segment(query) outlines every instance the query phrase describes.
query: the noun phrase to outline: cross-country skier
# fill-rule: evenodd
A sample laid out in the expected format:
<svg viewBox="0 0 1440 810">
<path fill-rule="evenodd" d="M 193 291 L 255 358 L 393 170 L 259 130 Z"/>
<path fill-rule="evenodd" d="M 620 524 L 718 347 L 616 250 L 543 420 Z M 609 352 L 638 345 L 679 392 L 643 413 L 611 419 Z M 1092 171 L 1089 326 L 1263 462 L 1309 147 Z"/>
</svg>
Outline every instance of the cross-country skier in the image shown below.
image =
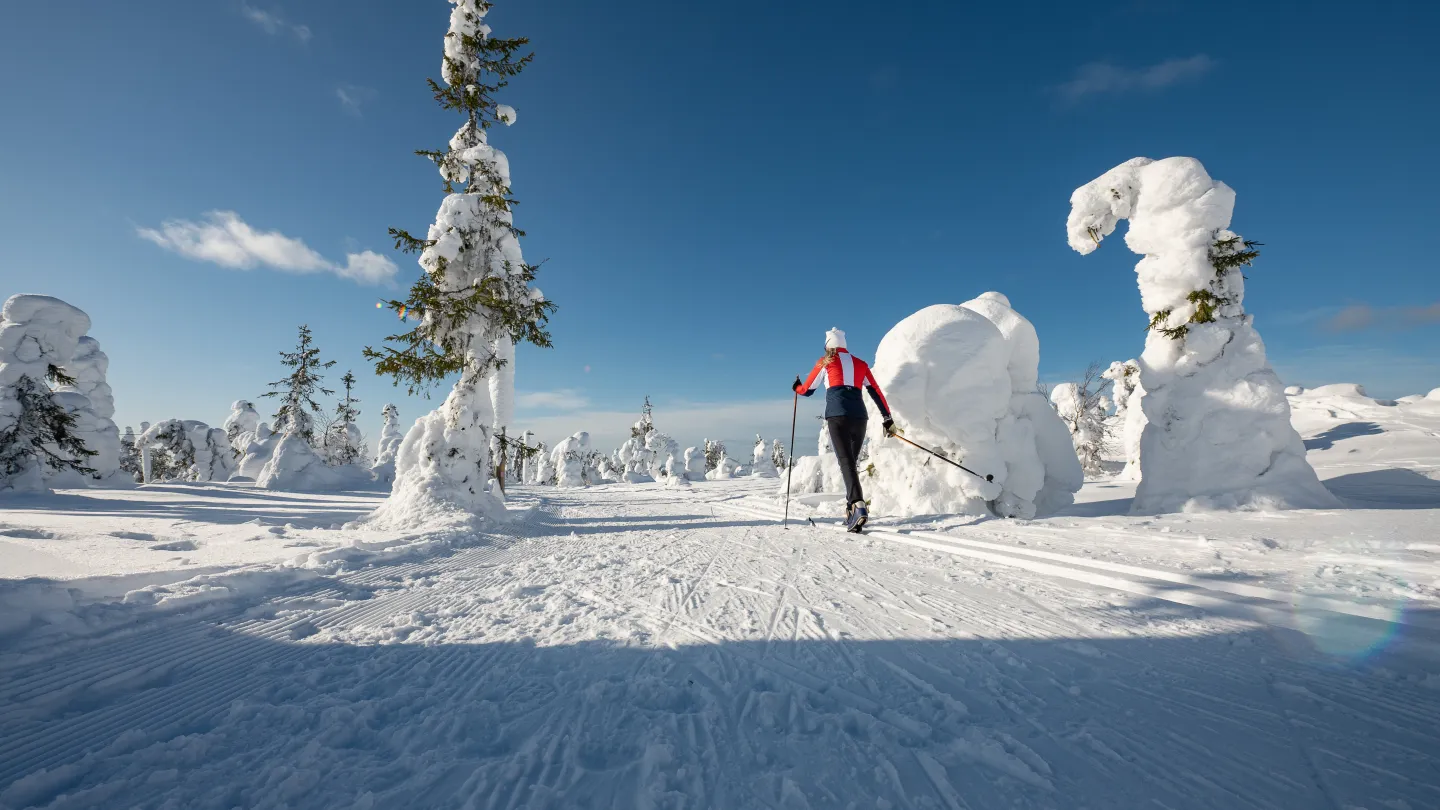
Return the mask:
<svg viewBox="0 0 1440 810">
<path fill-rule="evenodd" d="M 886 436 L 892 435 L 894 424 L 885 398 L 867 364 L 847 351 L 844 332 L 834 327 L 826 333 L 825 351 L 806 380 L 796 377 L 792 387 L 798 395 L 810 396 L 822 383 L 826 389 L 826 406 L 824 415 L 831 440 L 846 486 L 846 527 L 853 532 L 859 532 L 869 518 L 857 470 L 857 461 L 865 437 L 868 415 L 860 394 L 861 387 L 866 388 L 883 416 Z"/>
</svg>

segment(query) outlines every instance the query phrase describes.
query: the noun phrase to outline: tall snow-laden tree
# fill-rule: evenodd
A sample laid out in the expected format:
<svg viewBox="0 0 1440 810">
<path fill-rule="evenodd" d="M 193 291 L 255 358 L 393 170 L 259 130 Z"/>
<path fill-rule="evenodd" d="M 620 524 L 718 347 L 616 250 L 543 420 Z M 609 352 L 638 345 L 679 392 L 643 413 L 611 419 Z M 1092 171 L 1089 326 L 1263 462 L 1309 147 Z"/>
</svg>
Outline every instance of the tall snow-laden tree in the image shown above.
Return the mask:
<svg viewBox="0 0 1440 810">
<path fill-rule="evenodd" d="M 1170 512 L 1192 504 L 1223 508 L 1250 507 L 1285 508 L 1334 507 L 1339 501 L 1323 487 L 1306 459 L 1304 445 L 1292 424 L 1283 385 L 1268 363 L 1263 343 L 1243 305 L 1245 268 L 1259 255 L 1254 244 L 1230 230 L 1236 192 L 1211 178 L 1195 158 L 1174 157 L 1161 160 L 1134 157 L 1073 192 L 1067 226 L 1068 244 L 1081 255 L 1094 252 L 1122 218 L 1130 221 L 1125 240 L 1132 251 L 1145 257 L 1136 265 L 1142 304 L 1150 323 L 1144 352 L 1139 359 L 1139 404 L 1147 421 L 1140 440 L 1140 481 L 1131 510 L 1136 513 Z"/>
<path fill-rule="evenodd" d="M 282 364 L 293 371 L 285 378 L 269 384 L 271 390 L 262 396 L 279 398 L 281 404 L 274 416 L 275 430 L 288 436 L 298 436 L 308 441 L 312 439 L 314 430 L 313 413 L 319 413 L 322 407 L 313 399 L 316 394 L 333 395 L 333 391 L 322 386 L 323 376 L 320 372 L 335 365 L 335 361 L 320 361 L 320 350 L 314 346 L 309 325 L 301 325 L 299 329 L 296 349 L 289 352 L 281 351 Z"/>
<path fill-rule="evenodd" d="M 770 454 L 771 462 L 777 470 L 783 470 L 789 466 L 789 462 L 784 444 L 781 440 L 775 439 L 772 444 Z"/>
<path fill-rule="evenodd" d="M 109 359 L 95 338 L 82 335 L 72 358 L 63 367 L 64 375 L 74 380 L 55 386 L 56 400 L 77 418 L 76 433 L 87 448 L 95 452 L 86 465 L 94 468 L 94 473 L 84 477 L 73 470 L 59 475 L 51 485 L 76 484 L 92 484 L 109 479 L 120 470 L 119 427 L 112 421 L 115 411 L 113 392 L 107 381 Z"/>
<path fill-rule="evenodd" d="M 0 490 L 39 491 L 47 490 L 46 478 L 61 471 L 92 477 L 96 471 L 89 462 L 98 453 L 86 446 L 79 427 L 77 414 L 60 403 L 51 386 L 74 386 L 79 381 L 65 372 L 63 367 L 74 358 L 80 339 L 91 326 L 86 313 L 54 297 L 35 295 L 16 295 L 7 300 L 0 315 Z"/>
<path fill-rule="evenodd" d="M 383 423 L 376 451 L 376 465 L 393 464 L 404 437 L 399 425 L 399 414 L 397 405 L 388 403 L 382 408 Z"/>
<path fill-rule="evenodd" d="M 136 436 L 132 427 L 127 426 L 120 440 L 121 451 L 120 458 L 120 470 L 139 484 L 143 482 L 143 471 L 141 465 L 140 453 L 136 443 Z"/>
<path fill-rule="evenodd" d="M 505 362 L 506 343 L 526 341 L 545 348 L 551 344 L 545 324 L 554 307 L 532 284 L 538 268 L 524 261 L 518 239 L 523 235 L 514 222 L 508 158 L 488 143 L 488 132 L 495 123 L 514 124 L 516 111 L 496 100 L 496 93 L 531 62 L 526 38 L 497 38 L 483 21 L 493 5 L 483 0 L 454 0 L 439 81 L 429 80 L 430 91 L 442 108 L 454 111 L 464 119 L 445 149 L 419 152 L 437 165 L 447 194 L 425 238 L 392 228 L 397 247 L 417 254 L 423 271 L 406 298 L 389 304 L 403 318 L 416 317 L 415 327 L 389 337 L 385 346 L 364 351 L 379 372 L 415 393 L 458 373 L 459 377 L 442 406 L 416 422 L 399 456 L 392 496 L 378 513 L 383 519 L 403 523 L 426 518 L 439 509 L 481 513 L 502 507 L 484 491 L 492 470 L 489 439 L 497 426 L 488 381 Z"/>
</svg>

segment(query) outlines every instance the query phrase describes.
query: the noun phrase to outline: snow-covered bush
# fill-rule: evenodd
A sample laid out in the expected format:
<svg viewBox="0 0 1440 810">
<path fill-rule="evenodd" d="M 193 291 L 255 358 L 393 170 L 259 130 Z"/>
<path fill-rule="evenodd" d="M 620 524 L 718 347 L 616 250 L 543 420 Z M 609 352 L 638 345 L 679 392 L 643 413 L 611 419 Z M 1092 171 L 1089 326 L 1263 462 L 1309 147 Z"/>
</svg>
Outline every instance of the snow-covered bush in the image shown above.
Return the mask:
<svg viewBox="0 0 1440 810">
<path fill-rule="evenodd" d="M 752 460 L 751 475 L 761 477 L 776 477 L 778 473 L 777 466 L 774 461 L 772 449 L 768 447 L 763 438 L 758 433 L 752 453 Z"/>
<path fill-rule="evenodd" d="M 686 462 L 682 455 L 674 455 L 667 460 L 664 471 L 664 483 L 667 488 L 691 488 L 691 482 L 687 473 Z"/>
<path fill-rule="evenodd" d="M 143 482 L 143 472 L 139 450 L 136 443 L 136 435 L 132 427 L 127 426 L 120 440 L 121 449 L 120 458 L 120 469 L 123 474 L 137 483 Z"/>
<path fill-rule="evenodd" d="M 330 466 L 341 466 L 363 464 L 367 462 L 364 438 L 357 422 L 360 412 L 356 405 L 360 402 L 353 394 L 355 379 L 352 372 L 348 371 L 342 378 L 344 391 L 331 420 L 326 426 L 321 438 L 319 450 L 322 457 Z"/>
<path fill-rule="evenodd" d="M 1140 481 L 1140 468 L 1139 463 L 1140 443 L 1146 421 L 1144 411 L 1140 404 L 1143 389 L 1140 384 L 1139 363 L 1133 359 L 1125 362 L 1113 361 L 1102 376 L 1111 382 L 1115 412 L 1111 419 L 1112 433 L 1118 433 L 1119 451 L 1126 465 L 1119 476 L 1128 480 Z"/>
<path fill-rule="evenodd" d="M 683 455 L 684 475 L 691 481 L 700 481 L 705 479 L 707 468 L 707 462 L 704 450 L 696 447 L 687 447 Z"/>
<path fill-rule="evenodd" d="M 260 422 L 253 432 L 242 434 L 239 438 L 242 445 L 241 454 L 236 473 L 237 476 L 253 481 L 258 479 L 265 466 L 273 456 L 282 436 L 272 431 L 267 422 Z"/>
<path fill-rule="evenodd" d="M 710 480 L 725 480 L 733 478 L 741 471 L 741 464 L 728 456 L 722 454 L 716 463 L 716 466 L 707 473 L 705 477 Z"/>
<path fill-rule="evenodd" d="M 310 442 L 297 433 L 281 434 L 270 458 L 256 478 L 255 483 L 257 488 L 293 491 L 333 491 L 366 487 L 374 480 L 369 470 L 358 465 L 331 466 L 315 451 Z"/>
<path fill-rule="evenodd" d="M 236 459 L 226 431 L 221 428 L 212 428 L 202 421 L 171 419 L 149 426 L 135 440 L 140 452 L 143 478 L 146 482 L 165 480 L 178 480 L 198 482 L 227 481 L 236 471 Z"/>
<path fill-rule="evenodd" d="M 90 463 L 99 453 L 85 444 L 95 425 L 79 423 L 74 400 L 67 400 L 71 407 L 60 404 L 49 385 L 73 385 L 79 382 L 63 370 L 74 358 L 81 338 L 91 325 L 86 313 L 54 297 L 34 295 L 16 295 L 7 300 L 0 315 L 0 490 L 45 491 L 47 479 L 62 471 L 92 477 L 97 471 Z M 118 468 L 118 435 L 117 431 L 114 464 Z"/>
<path fill-rule="evenodd" d="M 585 458 L 589 451 L 589 434 L 583 431 L 574 434 L 557 444 L 551 454 L 551 460 L 556 476 L 556 485 L 560 487 L 577 488 L 589 485 L 585 475 Z"/>
<path fill-rule="evenodd" d="M 876 352 L 875 374 L 890 403 L 895 420 L 908 439 L 942 453 L 982 475 L 993 475 L 992 483 L 933 458 L 897 440 L 884 438 L 877 418 L 871 418 L 869 476 L 864 481 L 876 514 L 899 515 L 966 513 L 1028 518 L 1067 506 L 1084 479 L 1066 428 L 1037 387 L 1039 346 L 1033 326 L 1011 308 L 1003 295 L 991 292 L 962 305 L 932 305 L 904 319 L 883 338 Z"/>
<path fill-rule="evenodd" d="M 527 479 L 528 483 L 535 485 L 556 485 L 556 469 L 552 455 L 544 442 L 537 442 L 536 451 L 529 469 L 534 477 Z"/>
<path fill-rule="evenodd" d="M 1229 230 L 1235 199 L 1234 190 L 1210 177 L 1197 159 L 1177 157 L 1157 161 L 1135 157 L 1074 191 L 1067 226 L 1068 244 L 1083 255 L 1094 251 L 1123 218 L 1129 220 L 1125 243 L 1142 258 L 1136 266 L 1143 308 L 1151 320 L 1145 349 L 1139 360 L 1140 405 L 1147 420 L 1140 443 L 1140 479 L 1132 509 L 1136 513 L 1166 512 L 1190 506 L 1228 508 L 1298 508 L 1338 506 L 1307 463 L 1303 443 L 1292 425 L 1282 383 L 1269 366 L 1262 341 L 1243 305 L 1244 279 L 1242 271 L 1258 254 L 1254 245 Z"/>
<path fill-rule="evenodd" d="M 446 149 L 430 153 L 441 174 L 446 194 L 424 239 L 397 228 L 391 230 L 400 246 L 418 253 L 423 272 L 404 299 L 389 302 L 400 317 L 418 316 L 417 325 L 381 349 L 365 349 L 378 371 L 417 389 L 459 375 L 442 406 L 416 421 L 399 450 L 391 496 L 373 516 L 379 522 L 408 527 L 433 518 L 453 518 L 457 512 L 483 516 L 503 514 L 504 504 L 486 490 L 491 475 L 490 438 L 504 424 L 496 420 L 511 384 L 501 379 L 493 397 L 490 380 L 509 365 L 508 341 L 525 340 L 541 346 L 550 345 L 544 323 L 553 307 L 532 284 L 538 268 L 525 262 L 512 216 L 510 165 L 505 155 L 487 142 L 491 125 L 516 121 L 513 110 L 498 103 L 493 94 L 530 61 L 520 50 L 525 41 L 494 38 L 483 21 L 491 6 L 482 0 L 455 0 L 445 41 L 441 79 L 430 84 L 438 103 L 464 117 Z"/>
<path fill-rule="evenodd" d="M 725 456 L 727 452 L 723 442 L 715 441 L 711 442 L 708 438 L 704 440 L 704 450 L 706 465 L 706 472 L 708 473 L 714 470 L 719 463 L 721 458 Z"/>
<path fill-rule="evenodd" d="M 1068 382 L 1057 384 L 1051 391 L 1050 402 L 1071 434 L 1072 444 L 1086 476 L 1097 477 L 1105 473 L 1103 457 L 1108 447 L 1110 430 L 1109 413 L 1111 402 L 1104 392 L 1110 383 L 1104 381 L 1098 364 L 1091 363 L 1080 383 Z"/>
<path fill-rule="evenodd" d="M 246 400 L 237 400 L 232 403 L 231 412 L 221 427 L 225 430 L 232 445 L 239 454 L 243 454 L 245 447 L 245 441 L 241 437 L 254 434 L 260 423 L 260 416 L 253 404 Z"/>
</svg>

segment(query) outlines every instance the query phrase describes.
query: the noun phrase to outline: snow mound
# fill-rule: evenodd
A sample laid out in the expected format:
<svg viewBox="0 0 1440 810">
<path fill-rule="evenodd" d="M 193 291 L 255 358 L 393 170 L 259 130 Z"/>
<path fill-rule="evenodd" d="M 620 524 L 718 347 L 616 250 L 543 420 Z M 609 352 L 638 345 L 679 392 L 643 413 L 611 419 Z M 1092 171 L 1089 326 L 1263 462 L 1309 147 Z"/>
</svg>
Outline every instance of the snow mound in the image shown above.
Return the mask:
<svg viewBox="0 0 1440 810">
<path fill-rule="evenodd" d="M 1424 397 L 1428 400 L 1435 401 L 1440 401 L 1440 388 L 1434 388 Z"/>
<path fill-rule="evenodd" d="M 949 513 L 990 514 L 1029 518 L 1068 505 L 1084 481 L 1068 430 L 1034 385 L 1038 367 L 1038 340 L 1030 323 L 1003 303 L 1003 296 L 988 294 L 962 305 L 933 305 L 905 318 L 885 335 L 876 353 L 875 374 L 907 439 L 944 454 L 978 474 L 974 476 L 896 439 L 885 439 L 877 420 L 873 420 L 871 440 L 873 472 L 863 479 L 878 514 L 906 516 Z"/>
<path fill-rule="evenodd" d="M 1244 287 L 1243 264 L 1227 260 L 1249 246 L 1229 228 L 1236 192 L 1210 177 L 1195 158 L 1175 157 L 1157 161 L 1134 157 L 1074 191 L 1067 226 L 1068 245 L 1081 254 L 1093 253 L 1123 218 L 1130 221 L 1124 242 L 1143 258 L 1135 265 L 1143 308 L 1153 321 L 1139 363 L 1140 405 L 1146 420 L 1140 443 L 1140 480 L 1131 512 L 1142 514 L 1197 508 L 1321 508 L 1339 505 L 1306 461 L 1304 445 L 1292 424 L 1284 386 L 1268 364 L 1263 343 L 1243 305 Z"/>
<path fill-rule="evenodd" d="M 1340 383 L 1319 386 L 1302 392 L 1313 398 L 1318 397 L 1354 397 L 1370 399 L 1362 385 L 1351 383 Z"/>
<path fill-rule="evenodd" d="M 255 482 L 257 488 L 278 490 L 320 492 L 354 489 L 367 486 L 375 479 L 366 469 L 355 465 L 328 466 L 303 435 L 285 434 L 277 444 L 270 459 L 263 467 Z"/>
</svg>

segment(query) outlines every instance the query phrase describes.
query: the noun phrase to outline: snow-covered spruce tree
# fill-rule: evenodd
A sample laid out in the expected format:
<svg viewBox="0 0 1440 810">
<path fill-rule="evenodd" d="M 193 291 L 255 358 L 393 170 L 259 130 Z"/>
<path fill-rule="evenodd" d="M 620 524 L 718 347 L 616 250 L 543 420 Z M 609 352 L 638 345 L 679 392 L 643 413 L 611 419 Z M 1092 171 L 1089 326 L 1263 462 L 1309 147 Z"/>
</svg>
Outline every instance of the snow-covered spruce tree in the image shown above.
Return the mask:
<svg viewBox="0 0 1440 810">
<path fill-rule="evenodd" d="M 1090 363 L 1080 382 L 1067 382 L 1058 384 L 1050 391 L 1050 402 L 1070 433 L 1076 453 L 1086 477 L 1097 477 L 1104 474 L 1103 456 L 1109 445 L 1110 435 L 1109 409 L 1111 402 L 1104 392 L 1111 384 L 1103 376 L 1098 363 Z"/>
<path fill-rule="evenodd" d="M 221 428 L 212 428 L 201 421 L 170 419 L 155 424 L 145 429 L 135 442 L 140 451 L 143 479 L 147 482 L 178 480 L 199 482 L 228 480 L 236 468 L 235 454 L 225 430 Z"/>
<path fill-rule="evenodd" d="M 394 478 L 395 460 L 404 437 L 399 425 L 399 415 L 397 406 L 387 403 L 382 409 L 383 423 L 375 454 L 375 463 L 372 469 L 378 482 L 386 484 L 393 483 Z"/>
<path fill-rule="evenodd" d="M 121 451 L 120 456 L 120 472 L 131 478 L 137 483 L 143 482 L 143 473 L 140 456 L 133 427 L 127 426 L 120 440 Z"/>
<path fill-rule="evenodd" d="M 1282 384 L 1267 362 L 1262 341 L 1243 305 L 1244 269 L 1258 256 L 1257 246 L 1229 230 L 1235 199 L 1235 191 L 1211 178 L 1196 159 L 1177 157 L 1160 160 L 1133 158 L 1074 191 L 1067 226 L 1068 245 L 1084 255 L 1094 251 L 1123 218 L 1130 221 L 1124 241 L 1143 258 L 1136 266 L 1142 302 L 1150 324 L 1145 350 L 1139 360 L 1140 404 L 1146 419 L 1140 446 L 1141 478 L 1131 511 L 1141 514 L 1173 511 L 1190 505 L 1217 508 L 1296 508 L 1337 506 L 1339 501 L 1323 487 L 1305 457 L 1304 446 L 1292 423 Z"/>
<path fill-rule="evenodd" d="M 1112 435 L 1118 436 L 1117 450 L 1126 464 L 1118 477 L 1136 481 L 1140 480 L 1139 456 L 1141 439 L 1145 424 L 1144 411 L 1139 402 L 1144 390 L 1140 385 L 1139 362 L 1133 359 L 1125 362 L 1113 361 L 1102 376 L 1111 382 L 1115 413 L 1110 419 Z"/>
<path fill-rule="evenodd" d="M 783 470 L 788 467 L 789 461 L 784 444 L 779 439 L 775 439 L 772 444 L 771 448 L 770 457 L 772 465 L 778 470 Z"/>
<path fill-rule="evenodd" d="M 79 433 L 76 414 L 59 403 L 50 385 L 71 386 L 78 382 L 62 369 L 75 356 L 79 340 L 90 328 L 90 319 L 84 312 L 54 297 L 35 295 L 16 295 L 7 300 L 0 315 L 0 490 L 43 491 L 47 488 L 46 479 L 63 470 L 91 477 L 96 471 L 89 463 L 97 452 L 87 447 Z"/>
<path fill-rule="evenodd" d="M 726 449 L 723 442 L 716 441 L 712 441 L 707 438 L 704 441 L 704 449 L 706 468 L 707 474 L 715 469 L 722 458 L 726 456 Z"/>
<path fill-rule="evenodd" d="M 312 414 L 320 412 L 320 405 L 313 399 L 316 394 L 333 395 L 333 391 L 322 386 L 323 375 L 319 372 L 335 365 L 335 361 L 321 361 L 319 348 L 314 347 L 309 325 L 300 325 L 295 351 L 281 351 L 282 365 L 293 370 L 285 378 L 269 384 L 271 390 L 262 396 L 280 398 L 280 406 L 274 416 L 275 432 L 301 437 L 308 441 L 314 437 L 314 421 Z"/>
<path fill-rule="evenodd" d="M 391 498 L 375 513 L 378 519 L 399 524 L 414 523 L 441 512 L 461 511 L 479 515 L 504 508 L 484 491 L 492 470 L 489 438 L 497 424 L 487 381 L 504 363 L 504 341 L 551 345 L 545 322 L 555 307 L 530 285 L 538 268 L 524 261 L 518 240 L 524 233 L 513 224 L 509 164 L 505 155 L 488 143 L 488 130 L 496 123 L 514 124 L 515 111 L 494 97 L 534 56 L 520 53 L 529 40 L 496 38 L 482 21 L 492 6 L 483 0 L 450 0 L 454 6 L 444 44 L 441 81 L 429 80 L 430 89 L 442 108 L 456 111 L 464 119 L 446 149 L 419 152 L 437 165 L 447 194 L 424 240 L 392 228 L 397 247 L 418 254 L 423 272 L 404 301 L 389 302 L 395 312 L 419 317 L 415 328 L 389 337 L 387 346 L 364 351 L 379 372 L 417 392 L 458 373 L 459 378 L 441 408 L 415 422 L 400 450 Z"/>
<path fill-rule="evenodd" d="M 327 428 L 323 439 L 324 457 L 331 466 L 342 466 L 364 462 L 364 449 L 363 438 L 357 423 L 360 411 L 356 406 L 360 401 L 354 395 L 353 391 L 356 380 L 352 372 L 348 370 L 341 380 L 343 394 L 336 408 L 333 418 Z"/>
</svg>

